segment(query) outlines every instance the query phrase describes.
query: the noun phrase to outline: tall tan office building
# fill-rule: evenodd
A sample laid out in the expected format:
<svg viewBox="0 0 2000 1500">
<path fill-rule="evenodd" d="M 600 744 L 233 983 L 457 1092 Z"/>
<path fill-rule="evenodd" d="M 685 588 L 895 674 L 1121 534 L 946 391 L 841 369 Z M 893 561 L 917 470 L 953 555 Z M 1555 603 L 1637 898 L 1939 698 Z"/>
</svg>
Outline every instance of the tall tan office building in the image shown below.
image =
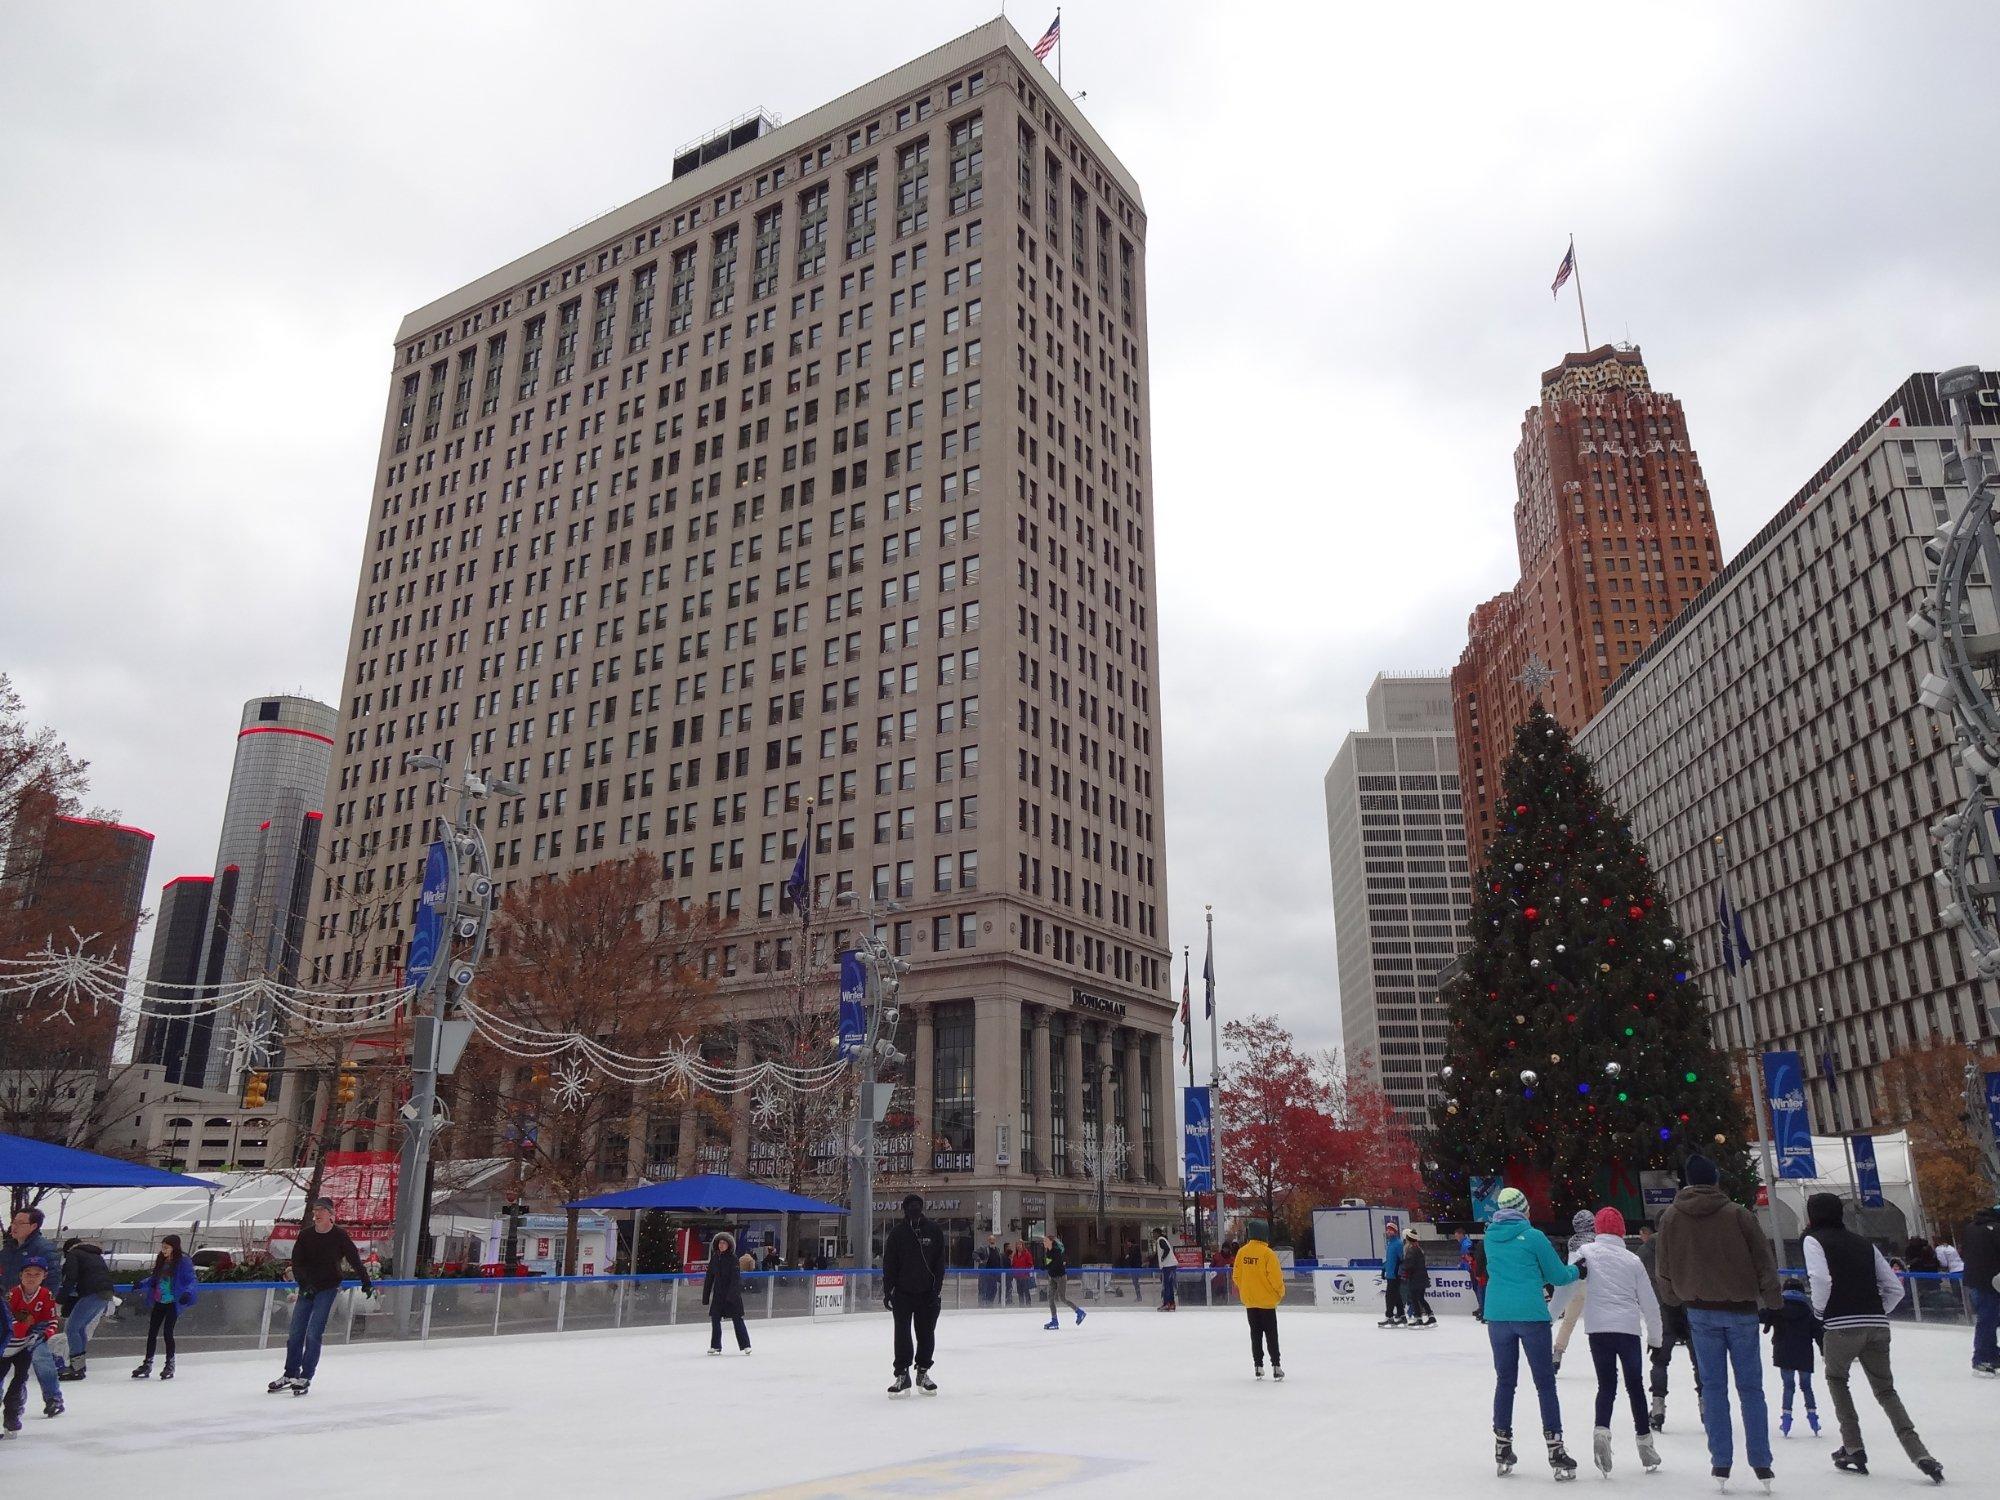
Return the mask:
<svg viewBox="0 0 2000 1500">
<path fill-rule="evenodd" d="M 959 1244 L 1049 1218 L 1088 1245 L 1097 1198 L 1079 1147 L 1102 1115 L 1126 1131 L 1130 1164 L 1110 1184 L 1117 1237 L 1165 1220 L 1178 1204 L 1156 666 L 1143 213 L 1138 185 L 1008 24 L 996 20 L 784 126 L 759 114 L 680 154 L 670 183 L 414 312 L 399 330 L 342 698 L 314 976 L 328 983 L 394 976 L 438 803 L 407 753 L 471 761 L 527 788 L 487 811 L 486 832 L 504 885 L 632 855 L 656 861 L 678 890 L 737 919 L 715 962 L 732 1013 L 753 1016 L 790 985 L 797 922 L 783 893 L 808 799 L 817 800 L 813 903 L 826 913 L 845 890 L 899 899 L 888 932 L 914 966 L 905 988 L 907 1167 Z M 756 1132 L 747 1110 L 722 1134 L 664 1105 L 622 1166 L 633 1171 L 756 1170 Z M 344 928 L 356 898 L 380 923 L 358 947 Z"/>
</svg>

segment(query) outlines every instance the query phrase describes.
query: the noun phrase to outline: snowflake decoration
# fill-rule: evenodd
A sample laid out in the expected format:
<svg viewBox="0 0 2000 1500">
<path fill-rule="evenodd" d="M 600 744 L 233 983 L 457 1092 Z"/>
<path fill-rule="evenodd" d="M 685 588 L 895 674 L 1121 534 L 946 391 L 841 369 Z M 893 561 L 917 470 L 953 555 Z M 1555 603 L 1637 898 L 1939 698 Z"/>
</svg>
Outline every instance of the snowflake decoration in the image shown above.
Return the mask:
<svg viewBox="0 0 2000 1500">
<path fill-rule="evenodd" d="M 1531 696 L 1539 695 L 1541 691 L 1557 678 L 1560 674 L 1542 661 L 1538 655 L 1531 655 L 1521 673 L 1514 680 L 1525 687 Z"/>
<path fill-rule="evenodd" d="M 238 1019 L 233 1030 L 230 1044 L 233 1069 L 239 1072 L 269 1061 L 274 1056 L 277 1031 L 270 1015 L 261 1013 Z"/>
<path fill-rule="evenodd" d="M 91 1012 L 96 1014 L 104 964 L 84 951 L 99 935 L 95 933 L 86 938 L 71 928 L 75 948 L 57 953 L 51 939 L 35 957 L 47 960 L 47 968 L 39 975 L 33 976 L 33 986 L 59 1001 L 51 1016 L 75 1025 L 72 1007 L 85 1000 L 89 1000 Z"/>
<path fill-rule="evenodd" d="M 583 1107 L 588 1101 L 587 1075 L 583 1067 L 573 1060 L 563 1062 L 552 1077 L 553 1100 L 566 1110 L 573 1112 Z"/>
<path fill-rule="evenodd" d="M 751 1103 L 751 1111 L 754 1123 L 761 1131 L 770 1131 L 781 1121 L 784 1106 L 778 1090 L 768 1081 L 759 1086 L 753 1095 Z"/>
</svg>

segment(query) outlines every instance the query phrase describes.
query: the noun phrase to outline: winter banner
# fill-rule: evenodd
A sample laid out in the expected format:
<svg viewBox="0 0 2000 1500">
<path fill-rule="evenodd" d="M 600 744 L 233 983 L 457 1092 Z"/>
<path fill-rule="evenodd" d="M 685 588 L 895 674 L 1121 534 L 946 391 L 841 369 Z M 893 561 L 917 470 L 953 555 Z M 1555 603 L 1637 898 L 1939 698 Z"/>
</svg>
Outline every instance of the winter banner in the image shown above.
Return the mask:
<svg viewBox="0 0 2000 1500">
<path fill-rule="evenodd" d="M 1190 1192 L 1212 1192 L 1211 1110 L 1209 1089 L 1202 1087 L 1185 1087 L 1185 1130 L 1184 1149 L 1186 1185 Z"/>
<path fill-rule="evenodd" d="M 449 866 L 442 841 L 431 844 L 426 860 L 421 891 L 409 941 L 404 978 L 405 985 L 419 989 L 437 958 L 442 942 L 445 909 L 449 902 Z"/>
<path fill-rule="evenodd" d="M 1796 1051 L 1772 1051 L 1762 1054 L 1770 1119 L 1780 1179 L 1811 1179 L 1817 1176 L 1803 1085 L 1802 1055 Z"/>
<path fill-rule="evenodd" d="M 1864 1207 L 1881 1207 L 1885 1205 L 1873 1136 L 1857 1134 L 1849 1137 L 1854 1160 L 1859 1198 Z"/>
<path fill-rule="evenodd" d="M 839 1009 L 839 1046 L 843 1055 L 859 1052 L 866 1040 L 866 1024 L 864 1004 L 865 982 L 862 958 L 856 950 L 843 950 L 840 956 L 841 987 Z"/>
<path fill-rule="evenodd" d="M 2000 1072 L 1986 1072 L 1984 1076 L 1985 1092 L 1989 1116 L 1996 1141 L 2000 1141 Z"/>
</svg>

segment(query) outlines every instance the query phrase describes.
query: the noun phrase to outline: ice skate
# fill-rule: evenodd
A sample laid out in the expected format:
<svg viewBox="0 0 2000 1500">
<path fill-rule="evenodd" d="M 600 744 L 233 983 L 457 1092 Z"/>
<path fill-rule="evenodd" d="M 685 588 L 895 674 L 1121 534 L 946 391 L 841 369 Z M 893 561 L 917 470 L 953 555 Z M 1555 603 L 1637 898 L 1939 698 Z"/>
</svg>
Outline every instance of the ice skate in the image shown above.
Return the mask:
<svg viewBox="0 0 2000 1500">
<path fill-rule="evenodd" d="M 1281 1381 L 1286 1377 L 1281 1366 L 1274 1360 L 1272 1367 L 1272 1375 L 1274 1380 Z"/>
<path fill-rule="evenodd" d="M 1832 1459 L 1835 1467 L 1843 1471 L 1866 1475 L 1868 1471 L 1865 1449 L 1859 1448 L 1850 1451 L 1843 1446 L 1835 1450 Z"/>
<path fill-rule="evenodd" d="M 5 1415 L 4 1421 L 0 1426 L 8 1436 L 17 1435 L 22 1429 L 22 1419 L 18 1411 L 9 1410 Z"/>
<path fill-rule="evenodd" d="M 1043 1325 L 1044 1329 L 1048 1331 L 1060 1330 L 1059 1318 L 1052 1316 L 1049 1322 Z"/>
<path fill-rule="evenodd" d="M 907 1395 L 911 1388 L 911 1381 L 908 1373 L 898 1373 L 887 1390 L 887 1394 L 893 1398 Z"/>
<path fill-rule="evenodd" d="M 287 1375 L 280 1376 L 267 1384 L 267 1393 L 276 1394 L 289 1391 L 294 1382 L 294 1377 Z"/>
<path fill-rule="evenodd" d="M 145 1379 L 150 1377 L 152 1373 L 152 1361 L 150 1357 L 143 1360 L 131 1373 L 133 1379 Z"/>
<path fill-rule="evenodd" d="M 918 1389 L 925 1395 L 936 1396 L 938 1389 L 937 1385 L 932 1381 L 926 1368 L 918 1368 L 916 1372 L 915 1383 Z"/>
<path fill-rule="evenodd" d="M 173 1356 L 167 1356 L 160 1372 L 160 1379 L 164 1381 L 173 1379 L 175 1372 L 175 1364 Z"/>
<path fill-rule="evenodd" d="M 1264 1368 L 1261 1363 L 1253 1364 L 1253 1372 L 1254 1378 L 1260 1381 L 1264 1378 Z"/>
<path fill-rule="evenodd" d="M 295 1397 L 303 1397 L 309 1393 L 310 1385 L 310 1380 L 305 1378 L 296 1378 L 291 1383 L 290 1388 L 291 1394 Z"/>
<path fill-rule="evenodd" d="M 1972 1366 L 1975 1373 L 1987 1377 L 1993 1377 L 2000 1376 L 2000 1364 L 1989 1362 L 1975 1361 Z"/>
<path fill-rule="evenodd" d="M 1711 1468 L 1711 1477 L 1715 1480 L 1718 1491 L 1727 1492 L 1731 1469 L 1727 1466 L 1716 1466 Z"/>
<path fill-rule="evenodd" d="M 1640 1460 L 1644 1471 L 1648 1473 L 1656 1472 L 1661 1467 L 1661 1460 L 1651 1432 L 1638 1436 L 1637 1443 Z"/>
<path fill-rule="evenodd" d="M 1775 1476 L 1774 1471 L 1769 1465 L 1753 1467 L 1753 1472 L 1766 1493 L 1770 1493 Z"/>
<path fill-rule="evenodd" d="M 1790 1410 L 1786 1410 L 1781 1413 L 1779 1424 L 1782 1437 L 1789 1438 L 1793 1423 L 1793 1415 Z"/>
<path fill-rule="evenodd" d="M 58 1379 L 63 1382 L 82 1381 L 87 1377 L 87 1354 L 78 1354 L 71 1358 L 64 1369 L 59 1372 Z"/>
<path fill-rule="evenodd" d="M 1494 1432 L 1495 1446 L 1494 1458 L 1498 1475 L 1503 1477 L 1511 1473 L 1517 1462 L 1517 1458 L 1511 1440 L 1511 1430 L 1495 1428 Z"/>
<path fill-rule="evenodd" d="M 1808 1424 L 1813 1435 L 1818 1436 L 1821 1432 L 1821 1425 L 1818 1413 L 1815 1409 L 1808 1408 L 1806 1414 Z"/>
<path fill-rule="evenodd" d="M 1944 1473 L 1941 1463 L 1934 1458 L 1917 1459 L 1917 1467 L 1930 1479 L 1933 1484 L 1942 1484 L 1944 1480 Z"/>
<path fill-rule="evenodd" d="M 1652 1430 L 1657 1433 L 1663 1430 L 1666 1418 L 1666 1404 L 1664 1395 L 1653 1395 L 1649 1415 L 1649 1419 Z"/>
<path fill-rule="evenodd" d="M 1575 1480 L 1578 1470 L 1577 1462 L 1566 1452 L 1561 1432 L 1544 1432 L 1548 1459 L 1557 1482 Z"/>
<path fill-rule="evenodd" d="M 62 1415 L 65 1409 L 64 1401 L 61 1395 L 56 1395 L 45 1400 L 44 1407 L 44 1418 L 52 1418 Z"/>
<path fill-rule="evenodd" d="M 1081 1307 L 1075 1308 L 1075 1323 L 1080 1326 L 1085 1319 L 1086 1315 L 1085 1311 Z"/>
<path fill-rule="evenodd" d="M 1405 1319 L 1391 1317 L 1378 1321 L 1377 1328 L 1399 1328 L 1407 1326 Z"/>
<path fill-rule="evenodd" d="M 1600 1473 L 1608 1477 L 1613 1467 L 1612 1436 L 1610 1429 L 1606 1427 L 1594 1427 L 1593 1432 L 1593 1457 L 1595 1465 Z"/>
</svg>

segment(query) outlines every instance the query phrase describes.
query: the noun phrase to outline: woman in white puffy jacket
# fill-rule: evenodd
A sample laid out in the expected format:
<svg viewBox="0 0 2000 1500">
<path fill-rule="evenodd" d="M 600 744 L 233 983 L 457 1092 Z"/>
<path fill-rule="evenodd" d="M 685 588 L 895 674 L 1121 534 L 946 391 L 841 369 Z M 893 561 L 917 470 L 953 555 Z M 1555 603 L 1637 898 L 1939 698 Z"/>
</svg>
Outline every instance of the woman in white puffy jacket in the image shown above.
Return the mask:
<svg viewBox="0 0 2000 1500">
<path fill-rule="evenodd" d="M 1582 1318 L 1597 1376 L 1593 1453 L 1597 1467 L 1607 1475 L 1612 1467 L 1610 1422 L 1621 1374 L 1633 1414 L 1642 1464 L 1649 1472 L 1659 1466 L 1641 1373 L 1643 1347 L 1657 1347 L 1663 1342 L 1662 1321 L 1657 1297 L 1643 1263 L 1625 1246 L 1625 1223 L 1619 1210 L 1605 1206 L 1594 1215 L 1595 1239 L 1572 1254 L 1572 1262 L 1584 1270 Z"/>
</svg>

